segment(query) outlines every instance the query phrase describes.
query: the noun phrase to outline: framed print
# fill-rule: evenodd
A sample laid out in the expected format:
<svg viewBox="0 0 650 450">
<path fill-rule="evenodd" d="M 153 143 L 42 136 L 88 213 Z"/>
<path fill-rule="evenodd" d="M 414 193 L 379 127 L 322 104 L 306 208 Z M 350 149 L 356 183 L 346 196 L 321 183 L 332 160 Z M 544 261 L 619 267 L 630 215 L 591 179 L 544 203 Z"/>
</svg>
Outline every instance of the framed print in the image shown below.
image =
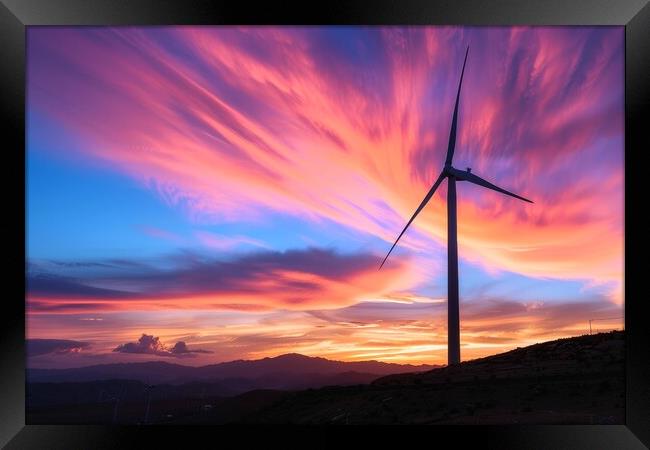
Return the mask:
<svg viewBox="0 0 650 450">
<path fill-rule="evenodd" d="M 262 435 L 244 430 L 263 428 L 265 438 L 339 439 L 339 432 L 360 432 L 369 440 L 424 433 L 495 448 L 642 448 L 650 442 L 647 335 L 638 287 L 640 246 L 641 149 L 648 145 L 641 116 L 647 104 L 649 6 L 644 2 L 558 2 L 541 5 L 526 2 L 390 3 L 334 3 L 310 9 L 218 3 L 3 2 L 3 114 L 12 138 L 6 181 L 12 207 L 9 239 L 18 257 L 9 260 L 14 289 L 6 301 L 2 433 L 7 448 L 119 448 L 165 444 L 175 446 L 219 438 L 247 441 Z"/>
</svg>

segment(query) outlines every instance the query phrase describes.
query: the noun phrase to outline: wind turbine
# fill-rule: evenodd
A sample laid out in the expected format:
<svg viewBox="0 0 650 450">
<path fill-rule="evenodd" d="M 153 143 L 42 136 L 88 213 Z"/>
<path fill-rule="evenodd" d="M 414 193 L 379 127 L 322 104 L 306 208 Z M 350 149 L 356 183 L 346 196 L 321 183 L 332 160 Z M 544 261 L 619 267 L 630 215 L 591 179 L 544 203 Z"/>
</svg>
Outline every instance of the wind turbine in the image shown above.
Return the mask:
<svg viewBox="0 0 650 450">
<path fill-rule="evenodd" d="M 501 188 L 487 181 L 472 173 L 469 166 L 465 172 L 452 167 L 452 161 L 456 144 L 458 109 L 461 88 L 469 47 L 467 48 L 460 77 L 453 115 L 446 158 L 444 167 L 437 179 L 402 231 L 399 235 L 381 264 L 380 270 L 399 240 L 416 217 L 431 199 L 437 189 L 445 178 L 448 180 L 447 202 L 448 238 L 448 365 L 460 364 L 460 342 L 458 260 L 457 243 L 457 226 L 456 181 L 466 181 L 501 193 L 531 203 L 532 201 Z"/>
</svg>

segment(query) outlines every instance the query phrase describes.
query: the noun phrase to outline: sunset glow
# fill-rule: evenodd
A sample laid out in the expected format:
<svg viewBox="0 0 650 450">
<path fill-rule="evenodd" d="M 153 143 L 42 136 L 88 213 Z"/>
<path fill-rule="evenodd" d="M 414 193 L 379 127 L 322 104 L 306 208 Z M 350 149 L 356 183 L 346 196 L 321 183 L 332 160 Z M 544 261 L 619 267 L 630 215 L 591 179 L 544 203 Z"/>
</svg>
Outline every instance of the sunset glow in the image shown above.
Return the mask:
<svg viewBox="0 0 650 450">
<path fill-rule="evenodd" d="M 461 356 L 466 360 L 552 339 L 588 333 L 590 319 L 615 318 L 595 323 L 604 330 L 623 327 L 624 40 L 623 27 L 228 27 L 29 27 L 27 37 L 27 339 L 59 340 L 27 362 L 34 367 L 72 367 L 101 363 L 177 358 L 180 364 L 198 365 L 294 352 L 333 359 L 443 364 L 447 359 L 446 184 L 442 185 L 380 272 L 379 263 L 443 167 L 459 73 L 466 46 L 470 47 L 460 104 L 455 167 L 471 169 L 498 185 L 534 200 L 532 205 L 465 183 L 458 183 L 458 236 L 460 263 Z M 142 334 L 158 337 L 155 347 L 136 347 Z"/>
</svg>

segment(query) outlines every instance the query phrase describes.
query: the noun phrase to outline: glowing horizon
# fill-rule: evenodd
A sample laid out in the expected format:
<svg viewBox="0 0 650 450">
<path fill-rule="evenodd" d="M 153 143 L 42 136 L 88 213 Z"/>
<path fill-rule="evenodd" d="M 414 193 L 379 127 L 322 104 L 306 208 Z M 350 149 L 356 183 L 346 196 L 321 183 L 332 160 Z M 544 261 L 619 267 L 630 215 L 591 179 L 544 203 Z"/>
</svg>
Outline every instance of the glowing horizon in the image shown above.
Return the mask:
<svg viewBox="0 0 650 450">
<path fill-rule="evenodd" d="M 503 187 L 535 200 L 533 206 L 462 182 L 458 186 L 458 236 L 460 261 L 461 357 L 466 360 L 537 342 L 588 332 L 588 319 L 623 316 L 623 27 L 49 27 L 28 29 L 27 144 L 27 339 L 71 340 L 88 345 L 62 347 L 30 358 L 28 365 L 58 367 L 170 357 L 194 365 L 294 352 L 343 360 L 375 359 L 392 362 L 440 364 L 446 362 L 446 188 L 444 184 L 404 237 L 380 273 L 377 269 L 385 253 L 442 168 L 463 50 L 470 46 L 460 105 L 455 167 L 471 167 Z M 144 334 L 159 338 L 160 349 L 121 347 Z M 178 341 L 187 343 L 176 354 L 168 352 Z"/>
</svg>

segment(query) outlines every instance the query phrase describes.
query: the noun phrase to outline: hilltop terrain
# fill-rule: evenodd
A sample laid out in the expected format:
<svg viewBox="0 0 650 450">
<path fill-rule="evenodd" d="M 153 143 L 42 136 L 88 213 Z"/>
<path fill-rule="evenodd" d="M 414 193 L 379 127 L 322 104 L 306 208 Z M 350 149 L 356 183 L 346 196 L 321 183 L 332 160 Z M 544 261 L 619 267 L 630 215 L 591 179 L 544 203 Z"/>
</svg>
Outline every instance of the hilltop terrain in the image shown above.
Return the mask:
<svg viewBox="0 0 650 450">
<path fill-rule="evenodd" d="M 367 385 L 342 387 L 326 387 L 287 394 L 266 407 L 241 419 L 246 422 L 265 423 L 299 423 L 320 424 L 333 423 L 360 424 L 364 423 L 459 424 L 556 423 L 595 424 L 624 423 L 624 332 L 617 331 L 546 342 L 488 357 L 462 363 L 458 366 L 439 368 L 423 373 L 392 375 L 380 378 Z"/>
</svg>

